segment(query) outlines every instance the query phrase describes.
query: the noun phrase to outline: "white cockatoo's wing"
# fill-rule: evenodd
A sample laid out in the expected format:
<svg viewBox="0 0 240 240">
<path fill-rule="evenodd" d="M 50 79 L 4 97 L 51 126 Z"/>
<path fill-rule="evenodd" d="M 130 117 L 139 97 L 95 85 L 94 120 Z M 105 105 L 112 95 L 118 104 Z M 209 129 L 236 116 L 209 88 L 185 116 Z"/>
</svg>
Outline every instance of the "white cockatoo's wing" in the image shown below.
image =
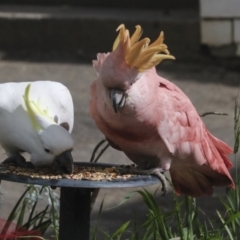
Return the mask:
<svg viewBox="0 0 240 240">
<path fill-rule="evenodd" d="M 30 96 L 31 100 L 41 106 L 43 110 L 47 110 L 49 115 L 52 117 L 57 124 L 67 123 L 69 126 L 69 131 L 71 134 L 73 127 L 74 118 L 73 109 L 73 103 L 71 95 L 68 89 L 63 85 L 61 83 L 49 81 L 37 81 L 35 82 L 9 83 L 0 84 L 0 107 L 10 112 L 14 112 L 20 105 L 26 110 L 25 104 L 23 96 L 26 88 L 28 84 L 31 84 L 31 89 Z"/>
<path fill-rule="evenodd" d="M 55 123 L 64 127 L 71 133 L 73 128 L 74 117 L 73 110 L 73 104 L 71 95 L 68 89 L 63 85 L 61 83 L 48 81 L 39 81 L 31 83 L 30 96 L 29 97 L 34 104 L 34 105 L 38 107 L 40 111 L 44 111 Z"/>
</svg>

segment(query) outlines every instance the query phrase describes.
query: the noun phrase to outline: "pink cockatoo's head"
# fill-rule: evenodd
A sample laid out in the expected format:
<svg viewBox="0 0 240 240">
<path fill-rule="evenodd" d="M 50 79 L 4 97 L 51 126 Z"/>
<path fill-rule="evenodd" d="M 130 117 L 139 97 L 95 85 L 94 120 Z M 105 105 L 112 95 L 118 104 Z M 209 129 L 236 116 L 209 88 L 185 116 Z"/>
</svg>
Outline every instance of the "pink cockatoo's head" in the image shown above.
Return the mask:
<svg viewBox="0 0 240 240">
<path fill-rule="evenodd" d="M 113 51 L 110 53 L 99 53 L 96 60 L 93 61 L 93 67 L 97 70 L 99 77 L 98 79 L 108 92 L 109 96 L 112 101 L 115 112 L 120 108 L 124 106 L 125 100 L 125 93 L 135 82 L 139 80 L 146 71 L 154 67 L 165 59 L 175 59 L 169 52 L 166 45 L 164 43 L 163 45 L 164 35 L 162 31 L 156 41 L 149 45 L 151 39 L 147 38 L 140 40 L 142 33 L 141 26 L 137 25 L 135 31 L 131 37 L 128 31 L 122 23 L 116 30 L 120 32 L 113 45 Z"/>
</svg>

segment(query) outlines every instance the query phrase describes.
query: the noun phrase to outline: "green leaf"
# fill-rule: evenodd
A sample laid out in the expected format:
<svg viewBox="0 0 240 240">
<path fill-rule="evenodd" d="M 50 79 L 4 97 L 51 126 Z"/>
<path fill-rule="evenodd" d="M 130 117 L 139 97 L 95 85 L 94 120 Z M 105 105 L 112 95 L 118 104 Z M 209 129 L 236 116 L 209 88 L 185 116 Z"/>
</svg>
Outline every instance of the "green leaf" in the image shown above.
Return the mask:
<svg viewBox="0 0 240 240">
<path fill-rule="evenodd" d="M 223 224 L 223 226 L 228 234 L 228 235 L 230 239 L 230 240 L 234 240 L 234 239 L 232 235 L 230 230 L 227 225 L 224 224 L 225 222 L 221 215 L 219 211 L 216 211 L 218 215 L 220 220 Z"/>
<path fill-rule="evenodd" d="M 21 202 L 28 191 L 29 191 L 30 187 L 28 187 L 21 196 L 15 205 L 10 214 L 7 220 L 6 221 L 6 222 L 2 229 L 1 235 L 5 235 L 8 229 L 11 224 L 11 223 L 16 217 L 18 213 L 18 210 L 17 210 Z"/>
<path fill-rule="evenodd" d="M 101 232 L 106 236 L 108 236 L 106 237 L 110 240 L 111 239 L 112 240 L 111 236 L 106 232 L 100 229 Z"/>
<path fill-rule="evenodd" d="M 234 130 L 235 140 L 234 147 L 234 151 L 235 155 L 237 153 L 239 149 L 240 139 L 240 110 L 238 108 L 238 95 L 235 100 L 234 115 Z M 237 167 L 236 165 L 235 167 Z M 239 93 L 238 94 L 239 96 Z"/>
<path fill-rule="evenodd" d="M 228 220 L 224 222 L 224 225 L 226 225 L 234 221 L 239 218 L 240 218 L 240 212 L 239 212 L 235 214 L 234 214 L 229 218 L 228 219 Z"/>
<path fill-rule="evenodd" d="M 37 236 L 18 236 L 17 239 L 31 239 L 29 240 L 34 239 L 35 240 L 36 239 L 43 240 L 47 240 L 45 238 Z"/>
<path fill-rule="evenodd" d="M 93 239 L 97 239 L 97 233 L 99 229 L 98 227 L 100 216 L 101 215 L 104 203 L 104 201 L 106 194 L 105 194 L 102 200 L 98 213 L 97 219 L 97 223 L 95 227 L 94 228 L 93 232 L 92 236 L 93 234 Z"/>
<path fill-rule="evenodd" d="M 48 208 L 49 208 L 49 205 L 47 205 L 44 210 L 40 212 L 33 217 L 32 217 L 30 221 L 29 220 L 22 226 L 27 229 L 29 229 L 33 224 L 34 226 L 34 228 L 37 224 L 37 221 L 39 221 L 38 224 L 42 224 L 41 223 L 46 216 Z"/>
<path fill-rule="evenodd" d="M 111 238 L 113 238 L 118 236 L 125 232 L 125 231 L 129 225 L 130 223 L 130 221 L 129 221 L 125 223 L 121 226 L 121 227 L 116 230 L 115 233 L 112 234 Z"/>
<path fill-rule="evenodd" d="M 27 203 L 26 198 L 23 202 L 20 212 L 19 216 L 18 217 L 17 223 L 16 230 L 22 226 L 23 224 L 24 217 Z"/>
<path fill-rule="evenodd" d="M 42 224 L 39 224 L 32 229 L 32 230 L 36 230 L 41 231 L 39 232 L 43 235 L 48 228 L 51 224 L 52 223 L 52 219 L 49 219 L 43 222 L 40 223 Z"/>
<path fill-rule="evenodd" d="M 29 217 L 27 222 L 31 222 L 31 221 L 33 217 L 33 215 L 35 211 L 35 209 L 37 205 L 38 201 L 36 201 L 33 206 L 29 215 Z M 39 194 L 41 194 L 45 186 L 42 186 L 42 187 L 39 192 Z"/>
<path fill-rule="evenodd" d="M 129 200 L 136 192 L 134 191 L 132 192 L 131 192 L 126 196 L 124 198 L 118 205 L 110 208 L 104 209 L 107 210 L 111 210 L 120 206 Z"/>
</svg>

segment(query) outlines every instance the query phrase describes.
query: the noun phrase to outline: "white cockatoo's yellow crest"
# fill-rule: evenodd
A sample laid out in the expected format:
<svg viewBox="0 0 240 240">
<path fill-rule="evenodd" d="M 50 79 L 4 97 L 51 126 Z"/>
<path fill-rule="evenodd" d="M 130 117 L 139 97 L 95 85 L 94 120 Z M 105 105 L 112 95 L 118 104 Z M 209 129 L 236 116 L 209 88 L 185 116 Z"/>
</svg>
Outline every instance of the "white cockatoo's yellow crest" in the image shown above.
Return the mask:
<svg viewBox="0 0 240 240">
<path fill-rule="evenodd" d="M 125 59 L 126 63 L 131 67 L 137 67 L 140 72 L 149 69 L 154 66 L 158 65 L 162 60 L 166 59 L 170 59 L 174 60 L 176 58 L 170 54 L 167 48 L 167 45 L 163 44 L 164 37 L 164 33 L 162 31 L 156 41 L 149 45 L 151 39 L 146 38 L 139 40 L 142 34 L 142 29 L 140 25 L 137 25 L 135 31 L 130 38 L 129 30 L 125 28 L 124 24 L 121 24 L 117 29 L 119 32 L 119 34 L 115 41 L 113 45 L 113 52 L 117 48 L 119 44 L 123 44 Z"/>
<path fill-rule="evenodd" d="M 38 131 L 42 129 L 42 127 L 38 124 L 36 120 L 36 116 L 38 115 L 48 119 L 52 124 L 56 124 L 49 114 L 48 111 L 48 109 L 44 110 L 38 105 L 40 104 L 35 102 L 31 100 L 30 100 L 29 96 L 31 84 L 28 84 L 25 90 L 25 92 L 23 96 L 26 107 L 26 109 L 32 124 L 34 129 Z"/>
</svg>

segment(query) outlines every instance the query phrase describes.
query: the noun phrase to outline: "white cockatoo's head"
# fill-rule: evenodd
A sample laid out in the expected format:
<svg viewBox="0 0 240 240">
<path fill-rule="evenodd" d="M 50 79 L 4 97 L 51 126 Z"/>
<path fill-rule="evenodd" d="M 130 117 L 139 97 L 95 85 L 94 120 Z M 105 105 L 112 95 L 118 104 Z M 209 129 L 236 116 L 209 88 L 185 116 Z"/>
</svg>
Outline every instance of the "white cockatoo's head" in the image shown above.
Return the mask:
<svg viewBox="0 0 240 240">
<path fill-rule="evenodd" d="M 67 173 L 73 173 L 73 160 L 71 154 L 73 147 L 73 140 L 70 134 L 67 129 L 60 125 L 56 124 L 52 118 L 48 115 L 48 109 L 44 110 L 40 108 L 39 104 L 29 99 L 30 85 L 29 83 L 25 90 L 24 99 L 26 110 L 28 114 L 32 124 L 33 128 L 37 133 L 38 138 L 36 142 L 37 145 L 34 151 L 31 152 L 31 162 L 36 166 L 46 166 L 51 164 L 56 160 L 60 166 L 64 168 Z"/>
</svg>

